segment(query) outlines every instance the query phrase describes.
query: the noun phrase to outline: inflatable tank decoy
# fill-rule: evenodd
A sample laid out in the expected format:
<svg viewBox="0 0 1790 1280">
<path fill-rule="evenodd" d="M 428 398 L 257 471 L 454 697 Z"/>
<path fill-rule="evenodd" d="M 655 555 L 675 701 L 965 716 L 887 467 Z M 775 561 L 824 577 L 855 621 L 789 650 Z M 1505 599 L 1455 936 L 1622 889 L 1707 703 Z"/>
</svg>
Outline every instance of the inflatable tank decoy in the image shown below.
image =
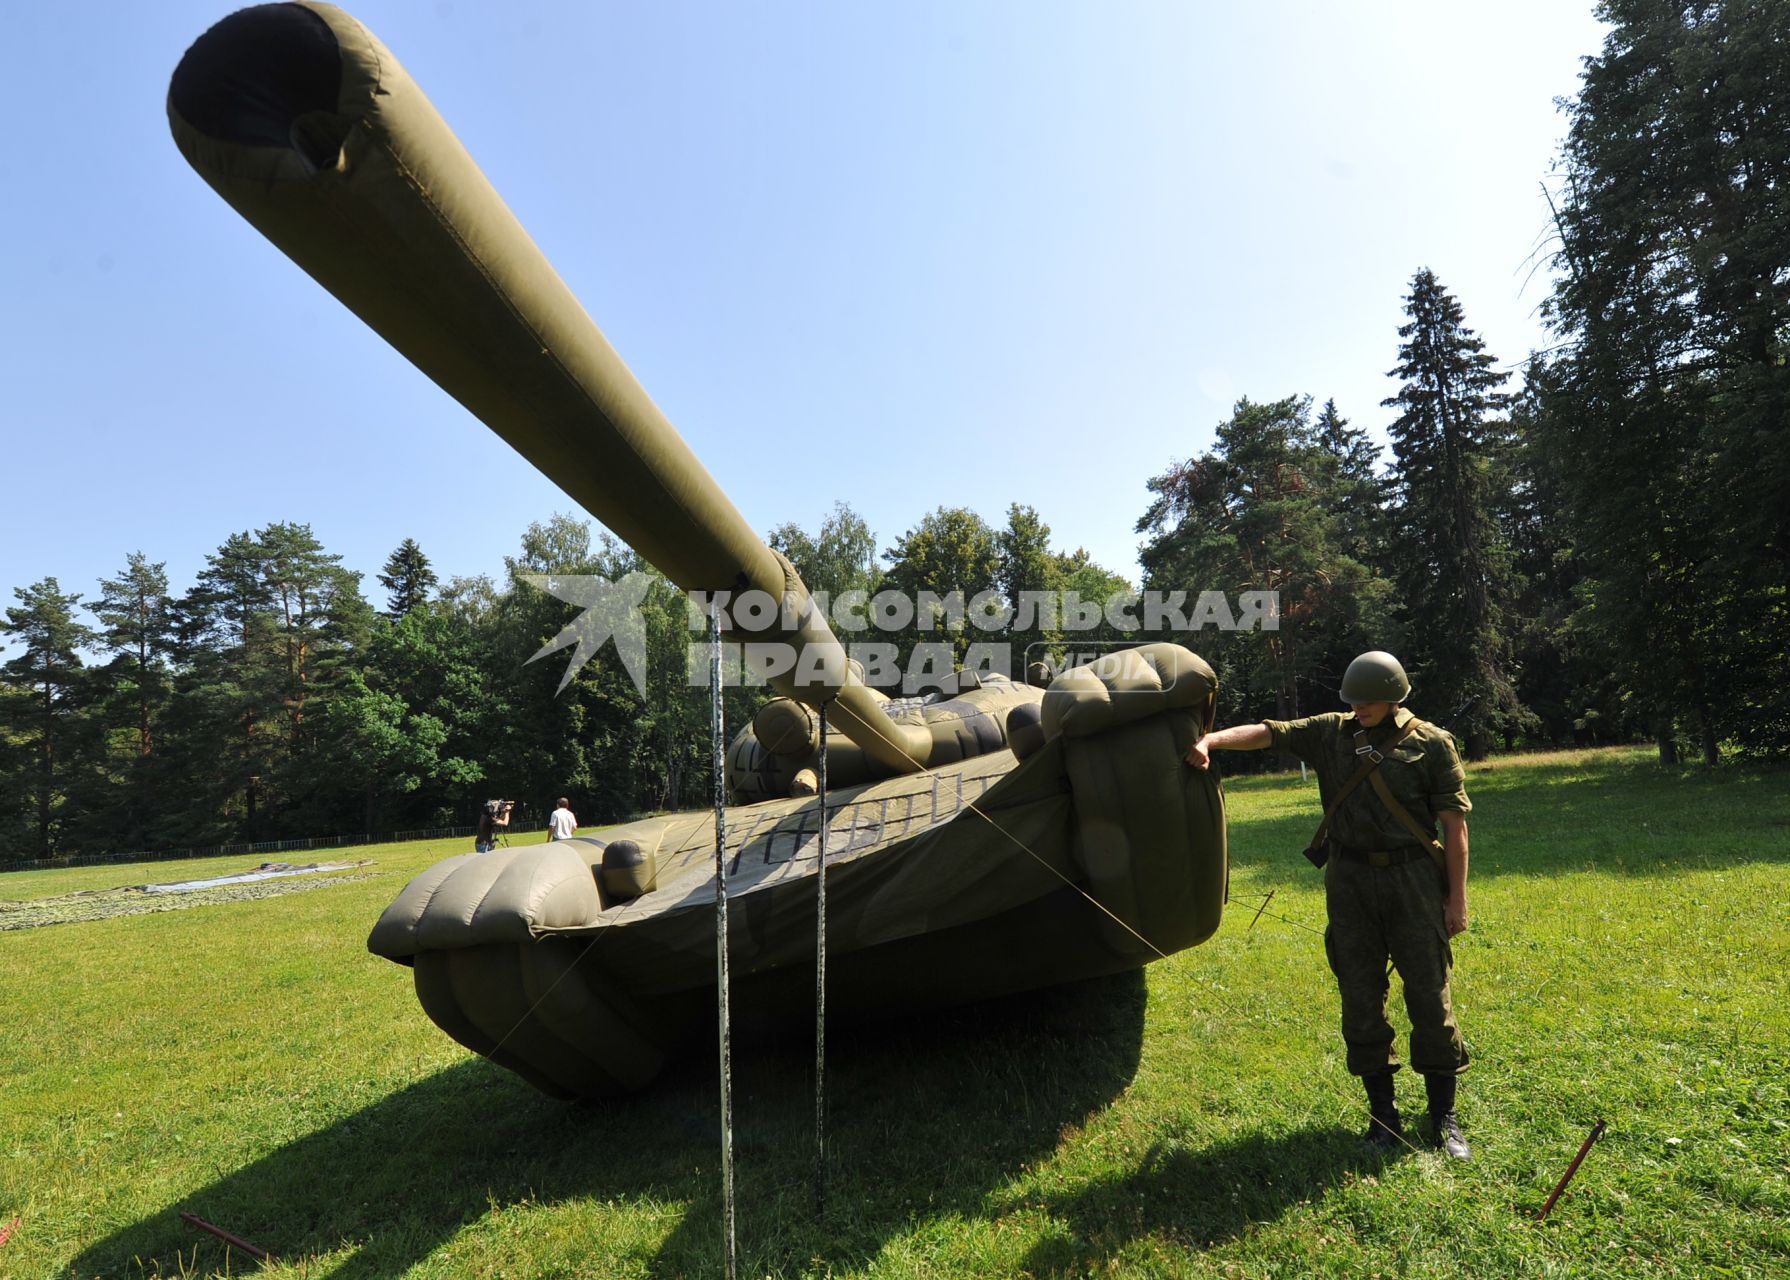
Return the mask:
<svg viewBox="0 0 1790 1280">
<path fill-rule="evenodd" d="M 686 592 L 762 591 L 796 605 L 748 640 L 786 643 L 802 656 L 728 754 L 735 804 L 726 812 L 733 1020 L 746 1030 L 812 1017 L 818 800 L 803 784 L 819 754 L 818 707 L 828 716 L 828 1009 L 856 1020 L 921 1010 L 1130 969 L 1208 938 L 1220 922 L 1226 883 L 1225 815 L 1217 782 L 1180 759 L 1213 712 L 1217 680 L 1204 660 L 1174 644 L 1130 649 L 1115 670 L 1073 669 L 1043 688 L 966 672 L 927 702 L 891 701 L 862 683 L 792 567 L 754 532 L 643 390 L 395 57 L 349 14 L 323 3 L 245 8 L 195 41 L 172 76 L 167 111 L 181 153 L 223 198 L 382 337 Z M 368 948 L 411 969 L 422 1007 L 450 1036 L 556 1096 L 603 1096 L 638 1088 L 712 1024 L 716 991 L 712 812 L 631 821 L 592 837 L 447 859 L 410 882 L 372 928 Z"/>
</svg>

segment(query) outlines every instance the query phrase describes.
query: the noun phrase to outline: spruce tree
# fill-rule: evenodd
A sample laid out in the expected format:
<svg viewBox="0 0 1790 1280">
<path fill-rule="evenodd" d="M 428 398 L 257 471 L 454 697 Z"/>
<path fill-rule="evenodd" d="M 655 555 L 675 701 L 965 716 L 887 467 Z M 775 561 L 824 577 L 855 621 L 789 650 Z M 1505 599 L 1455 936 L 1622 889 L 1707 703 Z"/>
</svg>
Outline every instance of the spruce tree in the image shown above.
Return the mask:
<svg viewBox="0 0 1790 1280">
<path fill-rule="evenodd" d="M 1343 552 L 1359 562 L 1368 563 L 1378 557 L 1384 541 L 1384 509 L 1386 498 L 1386 482 L 1380 471 L 1381 451 L 1365 430 L 1350 426 L 1333 399 L 1326 400 L 1314 424 L 1316 439 L 1331 465 L 1325 484 L 1329 506 L 1337 521 L 1336 538 Z"/>
<path fill-rule="evenodd" d="M 1790 753 L 1790 413 L 1790 280 L 1783 247 L 1790 235 L 1790 138 L 1780 124 L 1790 110 L 1790 6 L 1764 0 L 1712 0 L 1692 5 L 1649 0 L 1607 0 L 1599 13 L 1611 27 L 1600 55 L 1587 61 L 1580 94 L 1572 103 L 1557 216 L 1559 272 L 1548 312 L 1565 341 L 1537 422 L 1539 438 L 1555 460 L 1591 605 L 1579 629 L 1608 652 L 1627 690 L 1650 716 L 1663 760 L 1676 760 L 1678 732 L 1689 729 L 1712 764 L 1724 737 L 1759 753 Z"/>
<path fill-rule="evenodd" d="M 1406 621 L 1404 654 L 1426 713 L 1463 738 L 1470 758 L 1484 758 L 1493 734 L 1521 720 L 1522 714 L 1508 674 L 1509 646 L 1504 630 L 1509 577 L 1495 519 L 1494 466 L 1508 427 L 1499 416 L 1508 404 L 1500 388 L 1507 380 L 1481 338 L 1465 325 L 1461 306 L 1426 267 L 1415 274 L 1405 303 L 1409 322 L 1400 327 L 1399 363 L 1388 375 L 1401 379 L 1399 392 L 1382 402 L 1400 413 L 1389 429 L 1393 445 L 1393 537 L 1387 556 Z"/>
<path fill-rule="evenodd" d="M 382 572 L 377 575 L 379 582 L 389 591 L 387 617 L 396 620 L 427 604 L 439 581 L 425 554 L 413 539 L 407 537 L 389 556 Z"/>
</svg>

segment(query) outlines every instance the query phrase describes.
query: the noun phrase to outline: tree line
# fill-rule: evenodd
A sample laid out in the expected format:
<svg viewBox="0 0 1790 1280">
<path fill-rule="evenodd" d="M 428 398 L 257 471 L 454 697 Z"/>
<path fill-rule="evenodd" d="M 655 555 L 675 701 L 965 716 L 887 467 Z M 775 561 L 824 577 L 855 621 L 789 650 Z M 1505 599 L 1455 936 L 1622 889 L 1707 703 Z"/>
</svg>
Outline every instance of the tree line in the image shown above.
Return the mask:
<svg viewBox="0 0 1790 1280">
<path fill-rule="evenodd" d="M 1016 652 L 1062 657 L 1083 644 L 1174 638 L 1210 659 L 1221 674 L 1221 721 L 1330 711 L 1345 663 L 1364 648 L 1392 648 L 1411 670 L 1419 712 L 1451 729 L 1474 758 L 1500 747 L 1653 740 L 1662 758 L 1790 754 L 1790 137 L 1776 126 L 1790 100 L 1790 6 L 1614 0 L 1599 9 L 1613 28 L 1572 103 L 1553 205 L 1555 284 L 1544 309 L 1560 342 L 1512 374 L 1467 324 L 1461 305 L 1428 268 L 1412 276 L 1387 400 L 1389 453 L 1327 399 L 1239 400 L 1208 448 L 1147 481 L 1137 582 L 1053 543 L 1043 517 L 1017 502 L 999 529 L 969 509 L 935 509 L 887 546 L 842 502 L 816 531 L 785 524 L 766 535 L 817 592 L 988 593 L 1010 603 L 1030 593 L 1269 592 L 1280 602 L 1273 629 L 1062 627 L 1062 620 L 1022 611 L 999 634 Z M 407 539 L 380 572 L 384 610 L 305 524 L 279 523 L 229 536 L 188 589 L 173 595 L 163 566 L 136 552 L 85 601 L 50 577 L 18 590 L 0 628 L 0 860 L 465 824 L 488 795 L 548 804 L 566 793 L 586 823 L 705 801 L 708 792 L 708 695 L 687 680 L 692 633 L 683 596 L 656 573 L 642 605 L 648 642 L 646 698 L 610 656 L 585 664 L 560 692 L 561 660 L 530 662 L 577 610 L 524 582 L 529 575 L 652 573 L 630 550 L 561 515 L 527 529 L 502 581 L 438 577 L 422 549 Z M 980 633 L 914 621 L 894 637 L 903 652 L 944 637 L 960 660 Z M 763 691 L 727 691 L 729 722 L 743 723 Z"/>
<path fill-rule="evenodd" d="M 706 802 L 710 788 L 709 692 L 691 683 L 705 641 L 682 593 L 625 547 L 570 515 L 529 525 L 500 585 L 485 577 L 439 579 L 423 549 L 407 538 L 377 574 L 387 607 L 377 611 L 354 574 L 302 524 L 280 522 L 229 536 L 184 593 L 172 594 L 164 566 L 137 552 L 86 601 L 50 577 L 18 590 L 0 628 L 13 655 L 0 668 L 0 860 L 467 825 L 485 798 L 517 798 L 541 812 L 564 793 L 587 824 Z M 819 592 L 950 589 L 1009 579 L 1028 556 L 1104 595 L 1126 584 L 1081 556 L 1056 556 L 1035 513 L 1016 505 L 1010 529 L 996 534 L 970 511 L 935 511 L 899 541 L 887 569 L 878 570 L 875 538 L 861 517 L 842 503 L 813 534 L 788 524 L 767 535 Z M 646 697 L 610 649 L 566 676 L 565 656 L 540 653 L 580 612 L 527 580 L 589 574 L 612 582 L 645 573 Z M 725 690 L 730 725 L 743 724 L 765 691 L 741 684 Z M 915 625 L 895 637 L 905 649 L 936 635 Z"/>
</svg>

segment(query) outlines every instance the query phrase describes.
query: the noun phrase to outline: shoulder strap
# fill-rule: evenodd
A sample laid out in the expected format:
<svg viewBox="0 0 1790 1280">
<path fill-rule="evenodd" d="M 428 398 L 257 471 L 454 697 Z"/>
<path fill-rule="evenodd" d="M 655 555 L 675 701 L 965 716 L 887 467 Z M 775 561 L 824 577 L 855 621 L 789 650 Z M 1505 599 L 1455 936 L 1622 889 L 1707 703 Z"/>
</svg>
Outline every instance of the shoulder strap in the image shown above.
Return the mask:
<svg viewBox="0 0 1790 1280">
<path fill-rule="evenodd" d="M 1405 807 L 1396 799 L 1383 777 L 1376 773 L 1370 778 L 1377 795 L 1392 814 L 1419 842 L 1434 853 L 1439 852 L 1442 847 L 1433 835 L 1420 826 Z"/>
<path fill-rule="evenodd" d="M 1384 805 L 1401 824 L 1413 835 L 1442 869 L 1446 872 L 1445 850 L 1432 833 L 1421 826 L 1394 795 L 1383 777 L 1376 772 L 1370 777 L 1376 793 Z M 1407 732 L 1421 723 L 1414 719 L 1406 725 Z"/>
<path fill-rule="evenodd" d="M 1384 751 L 1364 744 L 1356 746 L 1355 751 L 1361 759 L 1361 763 L 1353 775 L 1348 779 L 1327 808 L 1319 827 L 1313 837 L 1310 846 L 1315 849 L 1321 847 L 1325 841 L 1332 818 L 1344 800 L 1360 783 L 1371 775 L 1377 790 L 1383 799 L 1391 797 L 1383 779 L 1377 773 L 1378 765 L 1384 760 Z M 1400 743 L 1419 723 L 1414 717 L 1386 743 L 1385 750 L 1389 751 Z M 1408 815 L 1392 801 L 1395 815 L 1402 815 L 1407 824 L 1412 825 Z"/>
</svg>

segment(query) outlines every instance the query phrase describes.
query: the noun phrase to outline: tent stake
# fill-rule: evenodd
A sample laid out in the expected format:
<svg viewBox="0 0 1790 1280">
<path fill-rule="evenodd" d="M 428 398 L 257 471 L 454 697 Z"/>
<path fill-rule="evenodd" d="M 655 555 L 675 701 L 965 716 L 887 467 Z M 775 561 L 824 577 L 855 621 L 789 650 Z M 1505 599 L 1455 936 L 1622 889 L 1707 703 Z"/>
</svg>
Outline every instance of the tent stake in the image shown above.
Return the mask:
<svg viewBox="0 0 1790 1280">
<path fill-rule="evenodd" d="M 817 1218 L 825 1212 L 825 1091 L 826 1069 L 825 1049 L 826 967 L 826 862 L 828 828 L 827 807 L 827 709 L 824 701 L 819 709 L 819 752 L 817 786 L 819 801 L 819 826 L 817 859 L 816 1024 L 815 1106 L 816 1138 L 814 1179 L 815 1211 Z"/>
<path fill-rule="evenodd" d="M 1599 1119 L 1584 1141 L 1570 1164 L 1554 1188 L 1537 1217 L 1537 1221 L 1545 1220 L 1557 1200 L 1578 1169 L 1582 1161 L 1594 1143 L 1600 1138 L 1605 1128 L 1605 1120 Z"/>
<path fill-rule="evenodd" d="M 267 1251 L 189 1212 L 181 1211 L 179 1215 L 180 1219 L 188 1224 L 213 1234 L 228 1244 L 249 1254 L 264 1264 L 273 1260 L 273 1256 Z"/>
<path fill-rule="evenodd" d="M 720 1107 L 724 1272 L 728 1280 L 735 1280 L 737 1272 L 732 1126 L 730 1021 L 729 1014 L 728 921 L 726 846 L 725 722 L 721 638 L 717 603 L 710 601 L 709 618 L 713 788 L 715 813 L 716 917 L 719 1045 Z"/>
</svg>

